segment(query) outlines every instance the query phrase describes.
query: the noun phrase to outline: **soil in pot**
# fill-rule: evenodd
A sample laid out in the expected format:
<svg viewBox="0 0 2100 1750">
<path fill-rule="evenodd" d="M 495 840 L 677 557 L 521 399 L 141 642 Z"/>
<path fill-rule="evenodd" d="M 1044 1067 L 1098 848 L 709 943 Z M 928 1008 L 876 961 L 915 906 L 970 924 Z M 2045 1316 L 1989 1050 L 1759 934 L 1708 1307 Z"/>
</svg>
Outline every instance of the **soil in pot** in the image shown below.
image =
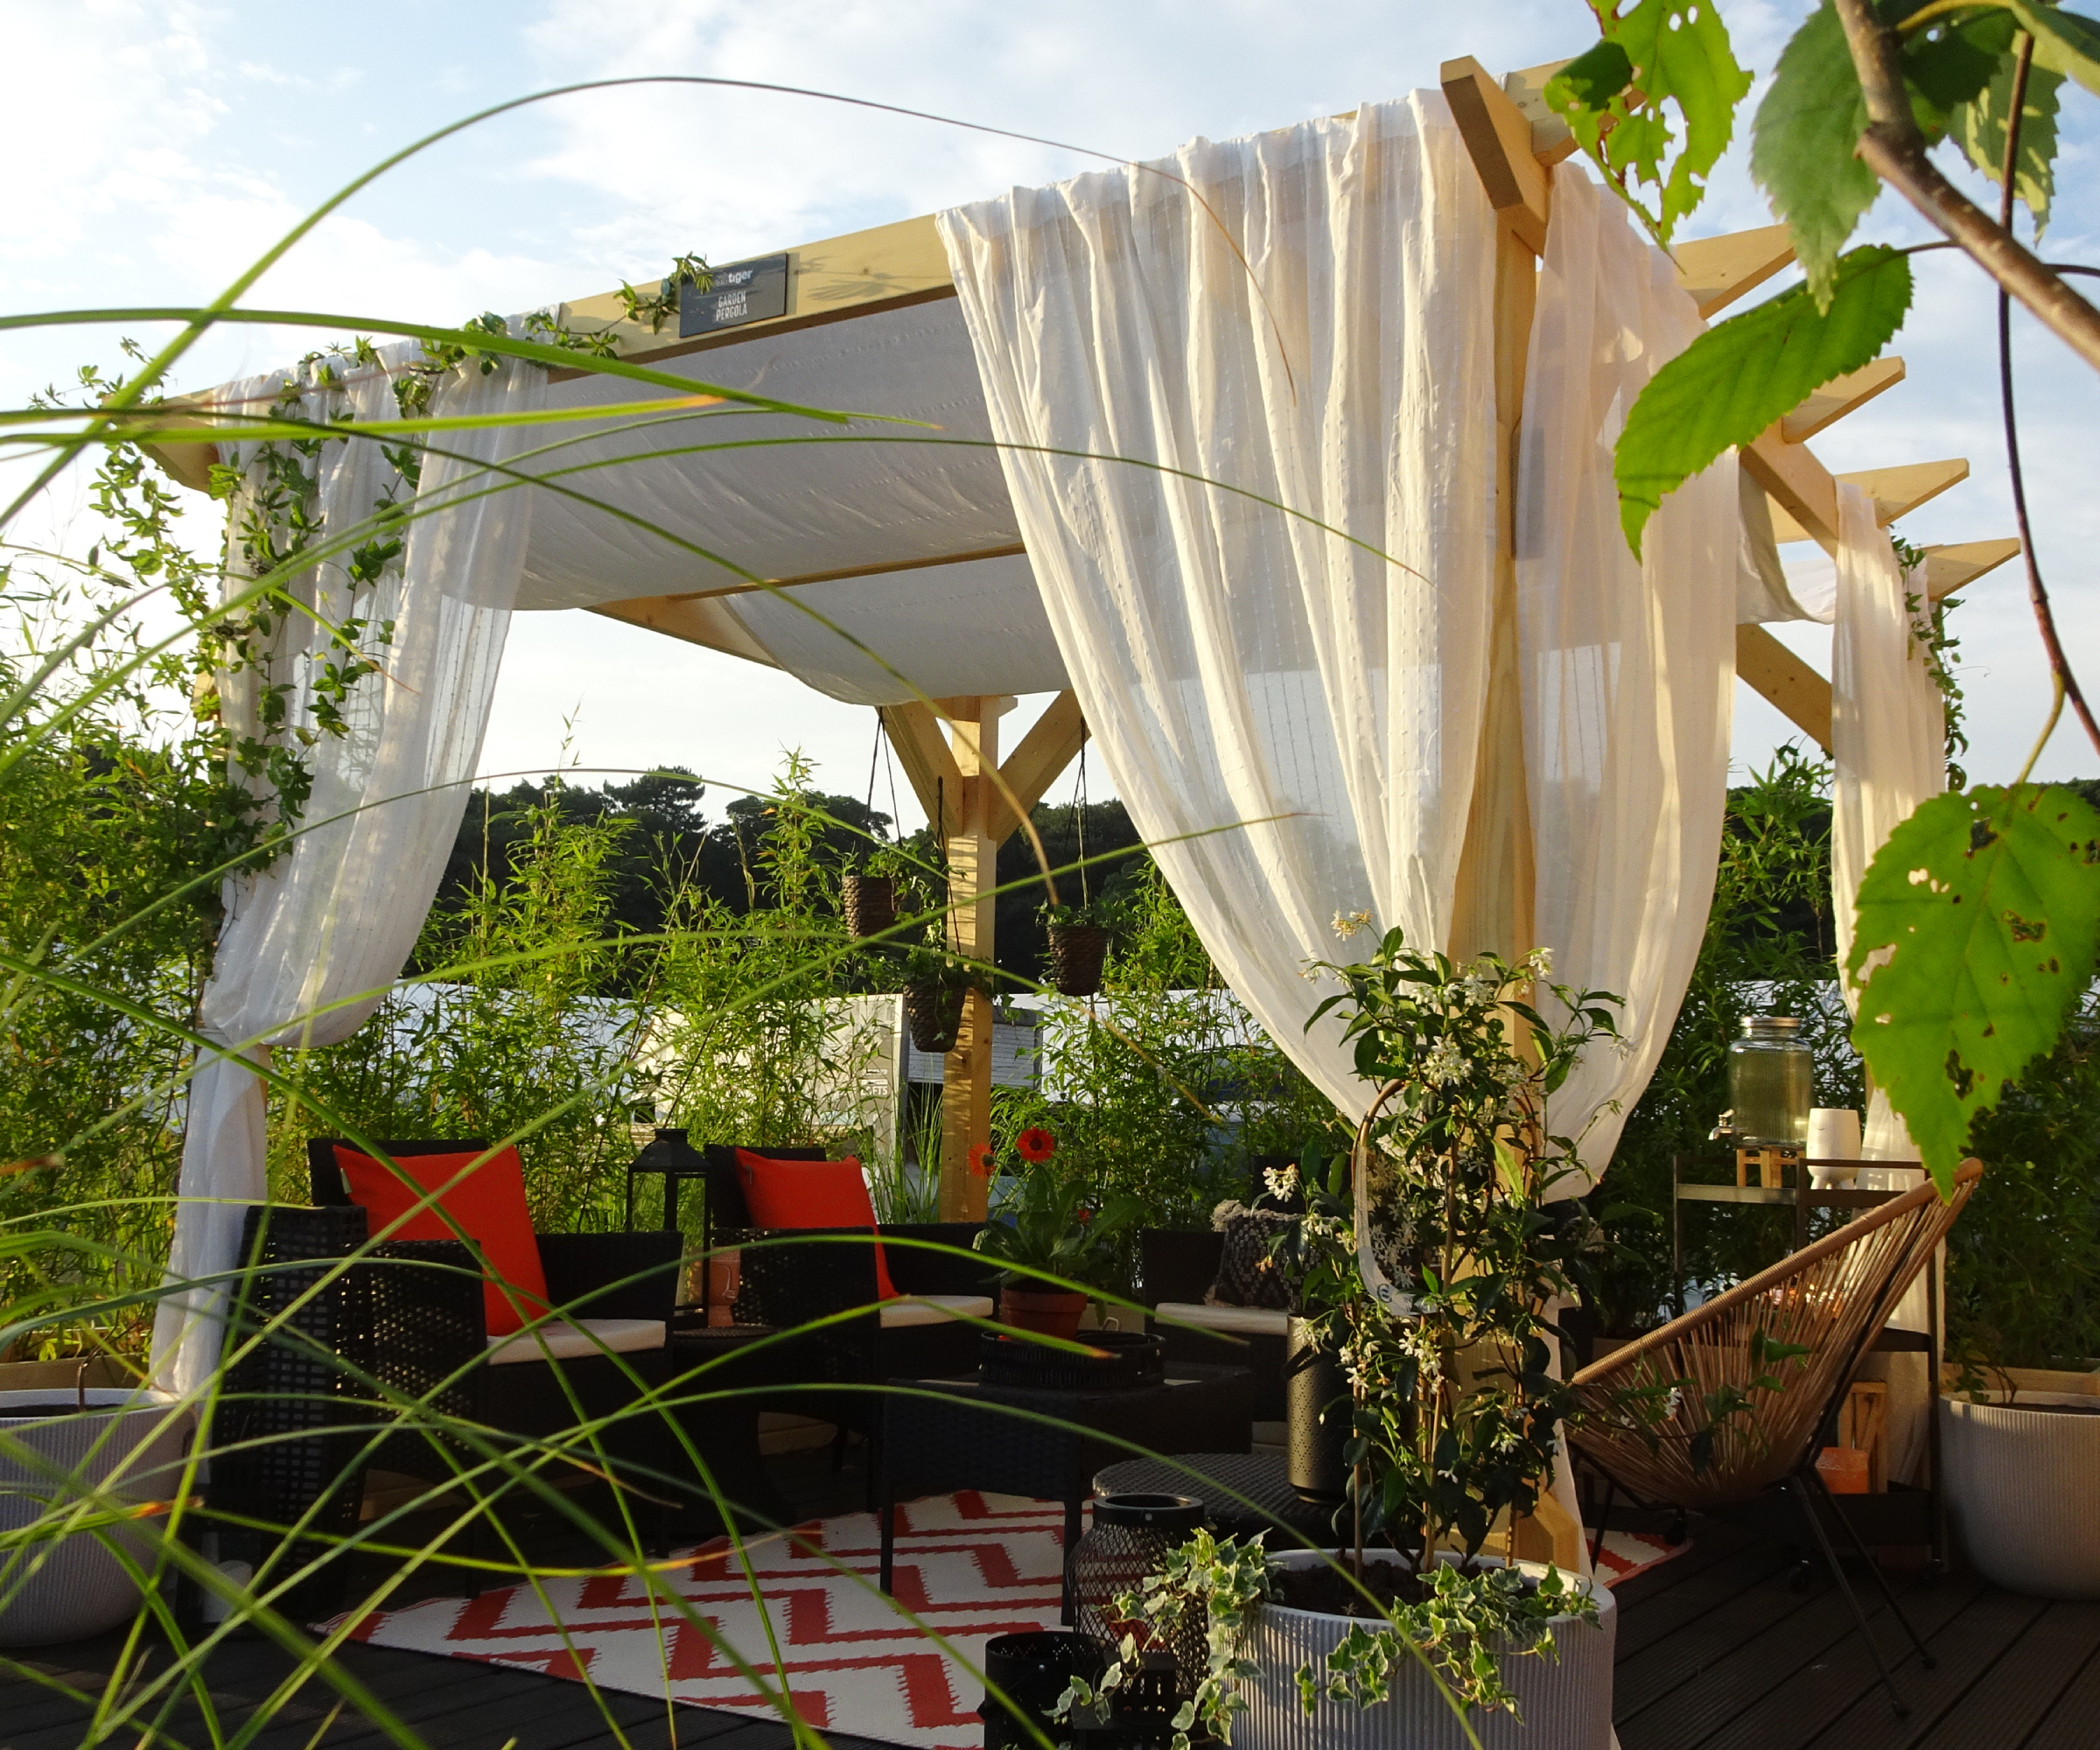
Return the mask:
<svg viewBox="0 0 2100 1750">
<path fill-rule="evenodd" d="M 1376 1614 L 1345 1572 L 1325 1564 L 1270 1568 L 1277 1601 L 1294 1608 L 1328 1615 L 1368 1617 Z M 1406 1607 L 1433 1597 L 1433 1590 L 1422 1577 L 1385 1552 L 1367 1552 L 1362 1586 L 1383 1607 Z M 1526 1575 L 1525 1591 L 1536 1592 L 1537 1579 Z M 1348 1561 L 1346 1556 L 1341 1558 L 1344 1571 Z"/>
</svg>

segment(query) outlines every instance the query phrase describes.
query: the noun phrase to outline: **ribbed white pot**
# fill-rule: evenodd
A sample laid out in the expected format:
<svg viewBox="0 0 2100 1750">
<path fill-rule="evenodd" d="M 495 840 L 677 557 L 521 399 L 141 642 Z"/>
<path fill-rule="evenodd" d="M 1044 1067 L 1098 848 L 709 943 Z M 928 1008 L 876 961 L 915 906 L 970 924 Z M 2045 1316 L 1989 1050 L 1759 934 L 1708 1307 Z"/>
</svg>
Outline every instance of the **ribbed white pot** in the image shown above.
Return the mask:
<svg viewBox="0 0 2100 1750">
<path fill-rule="evenodd" d="M 1326 1656 L 1361 1620 L 1298 1610 L 1270 1603 L 1256 1613 L 1250 1652 L 1257 1671 L 1240 1690 L 1249 1709 L 1233 1726 L 1232 1750 L 1467 1750 L 1468 1740 L 1457 1716 L 1419 1664 L 1410 1661 L 1396 1672 L 1390 1698 L 1367 1710 L 1322 1699 L 1307 1713 L 1299 1698 L 1295 1673 L 1307 1663 L 1319 1670 Z M 1512 1656 L 1502 1663 L 1503 1680 L 1518 1698 L 1522 1725 L 1503 1712 L 1474 1715 L 1470 1721 L 1484 1750 L 1610 1750 L 1616 1605 L 1608 1588 L 1591 1584 L 1600 1611 L 1594 1625 L 1565 1616 L 1553 1621 L 1558 1656 Z M 1287 1551 L 1272 1558 L 1277 1566 L 1306 1566 L 1326 1558 L 1309 1551 Z M 1524 1572 L 1543 1576 L 1544 1565 L 1524 1562 Z"/>
<path fill-rule="evenodd" d="M 192 1413 L 160 1394 L 117 1389 L 90 1389 L 84 1394 L 88 1410 L 53 1411 L 52 1391 L 0 1392 L 0 1532 L 18 1532 L 61 1513 L 87 1490 L 105 1491 L 128 1502 L 165 1500 L 178 1486 Z M 140 1604 L 140 1589 L 101 1533 L 75 1532 L 38 1539 L 0 1554 L 0 1647 L 27 1647 L 69 1642 L 108 1631 L 130 1619 Z M 154 1562 L 150 1532 L 116 1527 L 108 1531 L 148 1571 Z"/>
<path fill-rule="evenodd" d="M 1949 1396 L 1939 1399 L 1945 1496 L 1955 1534 L 1975 1568 L 1995 1585 L 2017 1593 L 2055 1599 L 2100 1600 L 2100 1414 L 2049 1414 L 2022 1404 L 2093 1403 L 2090 1397 L 2024 1392 L 2012 1404 L 1978 1404 Z"/>
</svg>

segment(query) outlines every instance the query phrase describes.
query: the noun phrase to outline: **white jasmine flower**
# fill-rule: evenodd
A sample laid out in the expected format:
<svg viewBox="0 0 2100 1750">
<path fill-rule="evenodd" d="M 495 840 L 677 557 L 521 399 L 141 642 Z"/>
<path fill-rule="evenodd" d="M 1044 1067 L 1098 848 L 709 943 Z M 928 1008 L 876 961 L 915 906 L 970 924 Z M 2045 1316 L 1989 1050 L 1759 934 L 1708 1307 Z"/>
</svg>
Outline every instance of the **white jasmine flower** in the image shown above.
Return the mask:
<svg viewBox="0 0 2100 1750">
<path fill-rule="evenodd" d="M 1372 920 L 1370 912 L 1367 909 L 1346 914 L 1339 911 L 1333 916 L 1332 928 L 1338 937 L 1347 939 L 1370 927 Z"/>
<path fill-rule="evenodd" d="M 1298 1194 L 1299 1184 L 1299 1173 L 1295 1163 L 1265 1169 L 1264 1172 L 1264 1182 L 1270 1195 L 1280 1201 L 1288 1201 Z"/>
<path fill-rule="evenodd" d="M 1542 979 L 1549 976 L 1552 970 L 1552 952 L 1550 948 L 1541 946 L 1534 949 L 1525 957 L 1524 965 L 1530 976 L 1535 979 Z"/>
<path fill-rule="evenodd" d="M 1463 1079 L 1466 1068 L 1466 1060 L 1454 1043 L 1448 1038 L 1439 1038 L 1434 1041 L 1419 1066 L 1418 1078 L 1432 1088 L 1446 1088 Z"/>
</svg>

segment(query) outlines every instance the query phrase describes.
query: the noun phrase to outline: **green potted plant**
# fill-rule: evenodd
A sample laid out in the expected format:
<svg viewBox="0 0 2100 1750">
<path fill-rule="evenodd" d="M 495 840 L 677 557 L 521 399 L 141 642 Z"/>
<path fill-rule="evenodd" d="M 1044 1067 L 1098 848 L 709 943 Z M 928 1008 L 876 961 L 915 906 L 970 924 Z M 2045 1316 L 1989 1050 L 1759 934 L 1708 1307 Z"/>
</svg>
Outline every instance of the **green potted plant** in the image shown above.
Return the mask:
<svg viewBox="0 0 2100 1750">
<path fill-rule="evenodd" d="M 1116 906 L 1103 895 L 1088 899 L 1083 893 L 1078 905 L 1046 903 L 1039 914 L 1047 928 L 1051 981 L 1061 995 L 1088 998 L 1098 993 L 1116 917 Z"/>
<path fill-rule="evenodd" d="M 1076 1333 L 1090 1297 L 1086 1290 L 1110 1288 L 1117 1264 L 1116 1241 L 1134 1214 L 1124 1199 L 1112 1198 L 1098 1208 L 1080 1180 L 1048 1166 L 1056 1142 L 1048 1131 L 1034 1127 L 1019 1132 L 1013 1147 L 1028 1167 L 975 1240 L 976 1248 L 1006 1266 L 1000 1277 L 1000 1320 L 1012 1327 L 1069 1339 Z M 986 1145 L 975 1152 L 971 1169 L 988 1178 L 991 1173 L 995 1152 Z M 1084 1286 L 1068 1289 L 1044 1278 L 1061 1278 Z"/>
<path fill-rule="evenodd" d="M 1312 1187 L 1306 1214 L 1279 1249 L 1314 1340 L 1337 1354 L 1348 1385 L 1347 1548 L 1265 1555 L 1256 1578 L 1245 1546 L 1207 1545 L 1125 1603 L 1138 1628 L 1201 1604 L 1219 1628 L 1176 1730 L 1217 1732 L 1236 1716 L 1234 1750 L 1292 1750 L 1309 1743 L 1380 1750 L 1469 1741 L 1452 1712 L 1455 1702 L 1480 1745 L 1602 1750 L 1609 1744 L 1614 1612 L 1608 1591 L 1550 1565 L 1488 1553 L 1489 1538 L 1531 1513 L 1550 1485 L 1559 1425 L 1573 1399 L 1550 1366 L 1549 1306 L 1570 1293 L 1600 1237 L 1562 1188 L 1578 1173 L 1578 1140 L 1554 1133 L 1547 1103 L 1589 1045 L 1616 1037 L 1606 996 L 1550 984 L 1543 952 L 1514 965 L 1489 955 L 1466 966 L 1410 950 L 1395 930 L 1364 962 L 1312 969 L 1343 986 L 1314 1012 L 1341 1012 L 1361 1075 L 1377 1091 L 1357 1131 L 1348 1200 L 1338 1184 Z M 1550 1026 L 1530 998 L 1540 985 L 1563 1019 Z M 1280 1170 L 1271 1189 L 1298 1190 L 1296 1169 Z M 1147 1643 L 1142 1631 L 1126 1640 L 1124 1664 Z"/>
<path fill-rule="evenodd" d="M 1550 984 L 1543 950 L 1514 965 L 1488 955 L 1466 966 L 1409 949 L 1396 929 L 1365 962 L 1313 969 L 1343 985 L 1314 1012 L 1343 1015 L 1359 1074 L 1379 1090 L 1356 1134 L 1350 1214 L 1314 1205 L 1291 1242 L 1301 1307 L 1351 1382 L 1349 1547 L 1333 1558 L 1306 1551 L 1276 1555 L 1268 1565 L 1271 1596 L 1254 1615 L 1241 1750 L 1264 1750 L 1303 1740 L 1308 1712 L 1321 1742 L 1396 1747 L 1449 1736 L 1448 1692 L 1470 1710 L 1482 1744 L 1537 1742 L 1598 1750 L 1609 1743 L 1614 1618 L 1608 1592 L 1549 1566 L 1487 1554 L 1490 1536 L 1531 1514 L 1548 1488 L 1572 1393 L 1551 1368 L 1550 1305 L 1574 1293 L 1577 1277 L 1600 1239 L 1568 1196 L 1582 1184 L 1578 1139 L 1553 1132 L 1548 1102 L 1592 1043 L 1617 1038 L 1607 996 Z M 1557 1026 L 1530 999 L 1533 986 L 1550 996 Z"/>
</svg>

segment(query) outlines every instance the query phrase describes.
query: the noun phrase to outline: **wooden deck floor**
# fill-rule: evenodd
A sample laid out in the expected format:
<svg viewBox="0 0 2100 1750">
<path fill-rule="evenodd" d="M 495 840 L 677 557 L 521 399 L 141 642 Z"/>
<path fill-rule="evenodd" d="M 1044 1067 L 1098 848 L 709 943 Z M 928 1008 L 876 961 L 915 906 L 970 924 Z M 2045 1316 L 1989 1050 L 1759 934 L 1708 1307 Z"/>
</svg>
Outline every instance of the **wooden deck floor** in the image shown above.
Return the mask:
<svg viewBox="0 0 2100 1750">
<path fill-rule="evenodd" d="M 1695 1522 L 1691 1550 L 1623 1586 L 1615 1712 L 1622 1750 L 2089 1750 L 2100 1744 L 2100 1604 L 2048 1603 L 1999 1592 L 1967 1576 L 1900 1582 L 1898 1591 L 1939 1662 L 1929 1672 L 1912 1656 L 1896 1671 L 1913 1711 L 1906 1718 L 1893 1710 L 1841 1595 L 1824 1576 L 1796 1592 L 1786 1552 L 1726 1528 Z M 784 1726 L 709 1710 L 678 1708 L 533 1674 L 360 1645 L 345 1649 L 342 1665 L 438 1750 L 577 1750 L 625 1742 L 637 1750 L 705 1744 L 709 1750 L 789 1750 Z M 36 1683 L 20 1665 L 98 1690 L 119 1650 L 114 1639 L 0 1658 L 0 1750 L 72 1750 L 90 1741 L 86 1712 Z M 310 1687 L 252 1740 L 257 1750 L 375 1750 L 388 1740 L 350 1707 L 327 1725 L 334 1699 Z M 248 1718 L 290 1666 L 281 1650 L 253 1641 L 229 1645 L 208 1666 L 213 1705 L 227 1734 Z M 192 1704 L 164 1723 L 175 1743 L 202 1746 L 214 1737 Z M 1900 1633 L 1877 1600 L 1872 1620 L 1886 1654 L 1895 1656 Z M 833 1733 L 831 1742 L 853 1750 L 870 1741 Z M 108 1742 L 137 1743 L 136 1727 Z"/>
</svg>

